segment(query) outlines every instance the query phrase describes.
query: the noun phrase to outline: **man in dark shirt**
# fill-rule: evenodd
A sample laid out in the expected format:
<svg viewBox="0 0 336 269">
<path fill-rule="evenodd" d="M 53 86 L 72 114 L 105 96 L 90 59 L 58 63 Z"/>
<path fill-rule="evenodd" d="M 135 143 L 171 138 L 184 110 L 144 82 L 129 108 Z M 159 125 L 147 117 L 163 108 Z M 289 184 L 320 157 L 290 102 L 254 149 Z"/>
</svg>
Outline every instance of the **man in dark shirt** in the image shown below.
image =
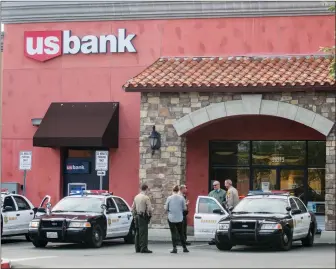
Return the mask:
<svg viewBox="0 0 336 269">
<path fill-rule="evenodd" d="M 185 198 L 187 209 L 185 212 L 184 210 L 183 225 L 183 233 L 185 238 L 186 244 L 186 245 L 190 245 L 189 241 L 188 243 L 187 240 L 187 223 L 188 208 L 189 200 L 188 200 L 186 195 L 187 191 L 187 186 L 185 185 L 181 185 L 179 194 L 183 196 Z"/>
</svg>

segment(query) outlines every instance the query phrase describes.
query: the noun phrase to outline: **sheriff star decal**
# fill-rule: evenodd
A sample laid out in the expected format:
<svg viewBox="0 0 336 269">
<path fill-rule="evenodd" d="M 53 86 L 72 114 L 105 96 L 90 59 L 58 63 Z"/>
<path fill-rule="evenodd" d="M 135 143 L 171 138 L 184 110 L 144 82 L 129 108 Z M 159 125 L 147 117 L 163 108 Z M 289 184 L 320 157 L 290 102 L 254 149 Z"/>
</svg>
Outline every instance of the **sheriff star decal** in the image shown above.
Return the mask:
<svg viewBox="0 0 336 269">
<path fill-rule="evenodd" d="M 18 220 L 17 219 L 17 217 L 9 217 L 5 216 L 4 219 L 4 223 L 8 223 L 8 221 Z"/>
<path fill-rule="evenodd" d="M 111 225 L 111 219 L 108 219 L 108 225 Z"/>
<path fill-rule="evenodd" d="M 119 222 L 119 219 L 110 219 L 109 217 L 108 221 L 108 225 L 112 225 L 110 224 L 115 223 Z"/>
</svg>

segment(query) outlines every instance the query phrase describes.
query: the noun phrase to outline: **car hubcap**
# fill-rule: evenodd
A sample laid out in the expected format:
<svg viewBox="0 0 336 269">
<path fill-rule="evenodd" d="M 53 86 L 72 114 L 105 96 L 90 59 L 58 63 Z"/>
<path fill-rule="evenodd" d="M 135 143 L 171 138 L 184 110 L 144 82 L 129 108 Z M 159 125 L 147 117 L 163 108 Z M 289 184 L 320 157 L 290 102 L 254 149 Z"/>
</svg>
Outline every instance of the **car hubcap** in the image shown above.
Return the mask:
<svg viewBox="0 0 336 269">
<path fill-rule="evenodd" d="M 95 240 L 98 241 L 99 241 L 99 232 L 97 231 L 95 231 L 94 236 Z"/>
<path fill-rule="evenodd" d="M 284 242 L 287 244 L 288 242 L 288 238 L 286 234 L 284 234 L 283 237 Z"/>
</svg>

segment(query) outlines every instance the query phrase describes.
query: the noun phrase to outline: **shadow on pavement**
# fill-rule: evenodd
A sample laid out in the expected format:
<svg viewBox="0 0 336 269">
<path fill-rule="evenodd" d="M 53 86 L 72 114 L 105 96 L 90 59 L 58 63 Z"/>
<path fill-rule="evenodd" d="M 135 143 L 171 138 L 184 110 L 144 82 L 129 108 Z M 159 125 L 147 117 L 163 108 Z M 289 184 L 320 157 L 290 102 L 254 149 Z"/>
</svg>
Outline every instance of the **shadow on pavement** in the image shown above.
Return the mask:
<svg viewBox="0 0 336 269">
<path fill-rule="evenodd" d="M 28 243 L 28 242 L 25 237 L 5 237 L 1 238 L 1 244 L 5 244 L 20 243 Z"/>
</svg>

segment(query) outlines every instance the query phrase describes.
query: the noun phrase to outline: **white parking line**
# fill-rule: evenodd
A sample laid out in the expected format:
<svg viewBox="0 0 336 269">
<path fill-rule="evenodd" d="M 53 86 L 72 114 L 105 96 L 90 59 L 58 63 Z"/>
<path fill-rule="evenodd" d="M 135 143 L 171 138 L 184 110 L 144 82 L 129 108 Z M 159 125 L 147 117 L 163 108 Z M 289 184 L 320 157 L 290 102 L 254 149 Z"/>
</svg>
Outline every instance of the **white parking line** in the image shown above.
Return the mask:
<svg viewBox="0 0 336 269">
<path fill-rule="evenodd" d="M 37 257 L 33 257 L 25 258 L 14 259 L 10 259 L 11 262 L 25 261 L 28 260 L 45 259 L 53 258 L 57 258 L 57 256 L 41 256 Z"/>
</svg>

